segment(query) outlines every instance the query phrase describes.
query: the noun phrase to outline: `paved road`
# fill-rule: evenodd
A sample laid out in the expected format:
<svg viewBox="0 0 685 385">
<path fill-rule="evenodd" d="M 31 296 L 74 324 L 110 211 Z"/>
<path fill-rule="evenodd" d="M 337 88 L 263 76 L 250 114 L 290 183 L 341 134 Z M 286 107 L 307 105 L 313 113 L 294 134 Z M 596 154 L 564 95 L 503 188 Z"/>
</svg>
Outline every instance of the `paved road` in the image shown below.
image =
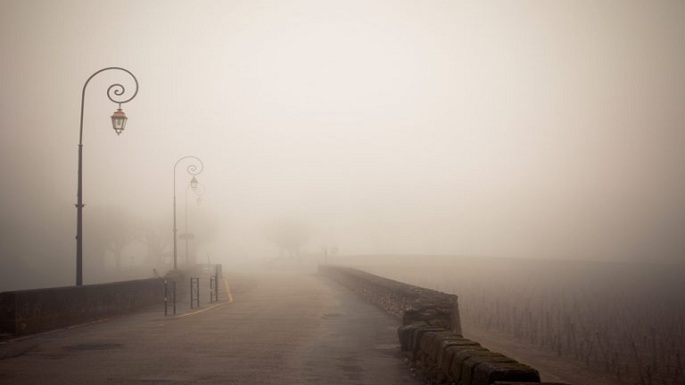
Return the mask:
<svg viewBox="0 0 685 385">
<path fill-rule="evenodd" d="M 335 283 L 313 273 L 292 272 L 262 273 L 249 280 L 249 289 L 243 293 L 234 293 L 234 301 L 191 313 L 164 318 L 162 308 L 98 323 L 38 335 L 0 345 L 0 384 L 264 384 L 375 384 L 414 385 L 419 384 L 399 357 L 396 333 L 397 321 Z"/>
</svg>

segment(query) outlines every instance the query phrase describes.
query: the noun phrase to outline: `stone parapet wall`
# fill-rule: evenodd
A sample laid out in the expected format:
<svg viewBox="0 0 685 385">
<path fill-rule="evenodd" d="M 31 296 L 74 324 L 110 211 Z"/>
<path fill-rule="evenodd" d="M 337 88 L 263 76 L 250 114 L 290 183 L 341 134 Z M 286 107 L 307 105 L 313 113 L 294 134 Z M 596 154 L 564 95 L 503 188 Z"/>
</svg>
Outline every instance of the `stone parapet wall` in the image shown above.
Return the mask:
<svg viewBox="0 0 685 385">
<path fill-rule="evenodd" d="M 482 347 L 478 342 L 463 338 L 459 317 L 457 296 L 443 293 L 395 281 L 352 268 L 326 265 L 318 267 L 320 274 L 330 277 L 402 321 L 402 325 L 398 329 L 398 337 L 402 353 L 414 374 L 429 384 L 481 385 L 536 384 L 541 385 L 539 373 L 536 369 L 505 356 Z"/>
<path fill-rule="evenodd" d="M 370 302 L 378 306 L 388 313 L 400 319 L 405 323 L 424 321 L 433 326 L 449 329 L 457 333 L 461 333 L 461 327 L 459 315 L 457 296 L 399 282 L 378 276 L 359 270 L 347 267 L 325 265 L 319 267 L 320 274 L 325 275 L 337 281 L 354 292 L 360 295 Z"/>
<path fill-rule="evenodd" d="M 156 305 L 163 311 L 167 299 L 173 301 L 172 289 L 175 282 L 175 296 L 178 301 L 188 302 L 190 294 L 190 277 L 202 277 L 208 283 L 210 276 L 223 277 L 222 265 L 193 265 L 181 270 L 171 271 L 163 277 L 101 284 L 2 292 L 0 296 L 0 336 L 25 335 L 77 325 L 109 318 L 151 307 Z M 209 288 L 202 289 L 203 303 L 209 298 Z M 168 282 L 169 292 L 165 293 L 165 286 Z M 217 286 L 215 290 L 222 289 Z"/>
<path fill-rule="evenodd" d="M 156 304 L 162 305 L 164 294 L 164 279 L 160 278 L 139 280 L 93 285 L 14 291 L 0 293 L 0 332 L 18 335 L 25 335 L 99 320 L 141 309 Z"/>
</svg>

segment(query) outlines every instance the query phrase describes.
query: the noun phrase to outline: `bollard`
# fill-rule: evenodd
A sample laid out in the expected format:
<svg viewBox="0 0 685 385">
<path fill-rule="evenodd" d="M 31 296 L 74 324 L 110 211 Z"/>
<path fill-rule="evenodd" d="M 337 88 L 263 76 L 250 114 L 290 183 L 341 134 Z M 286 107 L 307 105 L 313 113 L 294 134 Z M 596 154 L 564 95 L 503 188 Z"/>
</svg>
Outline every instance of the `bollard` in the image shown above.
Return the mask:
<svg viewBox="0 0 685 385">
<path fill-rule="evenodd" d="M 166 279 L 164 281 L 164 315 L 167 316 L 168 310 L 167 312 L 168 306 L 168 283 Z"/>
<path fill-rule="evenodd" d="M 168 307 L 171 305 L 173 309 L 173 315 L 176 315 L 176 282 L 174 281 L 171 282 L 171 288 L 169 288 L 169 282 L 165 278 L 164 283 L 164 315 L 168 317 Z M 168 303 L 171 302 L 171 304 Z"/>
<path fill-rule="evenodd" d="M 210 277 L 210 303 L 213 303 L 214 301 L 214 293 L 216 289 L 215 277 Z"/>
<path fill-rule="evenodd" d="M 199 295 L 199 278 L 195 278 L 191 277 L 190 280 L 191 289 L 190 294 L 190 306 L 192 310 L 194 308 L 194 304 L 198 307 L 200 306 Z"/>
<path fill-rule="evenodd" d="M 173 315 L 176 315 L 176 281 L 172 281 L 172 286 L 173 304 Z"/>
<path fill-rule="evenodd" d="M 164 279 L 164 315 L 168 317 L 168 307 L 171 305 L 173 309 L 173 315 L 176 315 L 176 282 L 174 281 L 171 282 L 171 288 L 169 288 L 168 280 Z M 171 302 L 171 304 L 168 303 Z"/>
<path fill-rule="evenodd" d="M 215 301 L 218 302 L 219 300 L 219 281 L 218 266 L 215 273 L 214 283 L 215 281 Z"/>
</svg>

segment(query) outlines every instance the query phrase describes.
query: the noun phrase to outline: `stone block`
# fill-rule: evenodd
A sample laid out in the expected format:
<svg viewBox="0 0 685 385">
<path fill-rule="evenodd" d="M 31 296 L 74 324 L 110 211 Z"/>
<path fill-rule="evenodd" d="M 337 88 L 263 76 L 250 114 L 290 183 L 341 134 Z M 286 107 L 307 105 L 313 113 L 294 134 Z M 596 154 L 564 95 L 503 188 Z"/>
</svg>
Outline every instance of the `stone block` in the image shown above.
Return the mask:
<svg viewBox="0 0 685 385">
<path fill-rule="evenodd" d="M 464 338 L 450 330 L 445 330 L 443 331 L 435 331 L 426 333 L 421 341 L 420 348 L 421 352 L 426 355 L 432 360 L 437 362 L 437 358 L 441 348 L 442 341 L 462 339 Z"/>
<path fill-rule="evenodd" d="M 492 354 L 492 352 L 481 346 L 452 346 L 447 349 L 454 351 L 447 373 L 448 378 L 452 380 L 453 382 L 458 383 L 462 376 L 462 372 L 463 362 L 469 358 L 475 356 Z"/>
<path fill-rule="evenodd" d="M 486 385 L 490 385 L 490 381 L 486 383 L 478 382 L 475 377 L 476 373 L 476 368 L 482 364 L 499 363 L 503 363 L 518 364 L 518 362 L 511 358 L 505 356 L 499 353 L 491 352 L 488 354 L 472 356 L 463 361 L 462 366 L 462 373 L 460 383 L 471 385 L 481 384 Z"/>
<path fill-rule="evenodd" d="M 420 341 L 420 347 L 415 358 L 417 362 L 417 369 L 422 370 L 425 377 L 429 380 L 437 375 L 437 356 L 441 343 L 444 338 L 455 337 L 460 338 L 450 330 L 442 330 L 440 331 L 431 331 L 424 334 Z"/>
<path fill-rule="evenodd" d="M 397 330 L 401 351 L 406 352 L 411 349 L 412 335 L 415 329 L 421 327 L 425 327 L 428 325 L 424 322 L 416 322 L 416 323 L 399 326 Z"/>
<path fill-rule="evenodd" d="M 479 363 L 473 367 L 472 378 L 471 385 L 489 385 L 497 381 L 539 382 L 540 382 L 539 372 L 529 366 L 516 362 L 505 362 L 490 361 Z"/>
<path fill-rule="evenodd" d="M 440 351 L 437 360 L 439 371 L 447 375 L 449 371 L 452 360 L 456 352 L 463 350 L 466 347 L 476 348 L 477 349 L 482 347 L 479 343 L 465 338 L 452 340 L 452 339 L 442 341 Z"/>
<path fill-rule="evenodd" d="M 423 321 L 433 326 L 451 330 L 458 334 L 462 334 L 458 306 L 458 296 L 437 292 L 425 290 L 420 293 L 420 297 L 411 302 L 411 305 L 405 310 L 402 318 L 404 324 L 413 323 L 419 321 Z"/>
<path fill-rule="evenodd" d="M 446 329 L 427 326 L 415 328 L 411 334 L 411 339 L 410 348 L 408 352 L 408 356 L 411 361 L 415 361 L 420 350 L 421 341 L 424 336 L 427 332 L 444 331 Z"/>
</svg>

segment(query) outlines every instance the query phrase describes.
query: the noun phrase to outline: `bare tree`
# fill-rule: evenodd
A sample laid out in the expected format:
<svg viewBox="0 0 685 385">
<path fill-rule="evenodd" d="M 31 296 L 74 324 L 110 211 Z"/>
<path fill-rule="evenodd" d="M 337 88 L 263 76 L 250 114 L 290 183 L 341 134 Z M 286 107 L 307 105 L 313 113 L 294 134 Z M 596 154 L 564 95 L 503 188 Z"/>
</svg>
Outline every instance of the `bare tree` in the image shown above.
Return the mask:
<svg viewBox="0 0 685 385">
<path fill-rule="evenodd" d="M 191 247 L 188 263 L 197 263 L 197 250 L 201 247 L 206 245 L 216 240 L 220 225 L 220 220 L 214 211 L 209 208 L 202 206 L 198 206 L 188 212 L 189 218 L 188 229 Z"/>
<path fill-rule="evenodd" d="M 134 216 L 128 211 L 119 207 L 111 206 L 94 206 L 88 210 L 88 214 L 86 218 L 88 222 L 87 231 L 85 234 L 85 242 L 86 246 L 91 252 L 89 253 L 96 265 L 100 265 L 99 268 L 104 272 L 106 253 L 111 252 L 114 257 L 115 267 L 117 271 L 122 271 L 122 251 L 134 238 L 133 224 L 136 222 Z"/>
<path fill-rule="evenodd" d="M 279 249 L 279 257 L 286 255 L 291 258 L 299 258 L 301 250 L 308 240 L 310 236 L 310 232 L 307 226 L 289 217 L 285 217 L 276 220 L 268 224 L 265 229 L 265 237 Z"/>
<path fill-rule="evenodd" d="M 161 222 L 155 223 L 150 222 L 136 230 L 135 239 L 146 247 L 145 264 L 161 273 L 160 269 L 166 270 L 167 264 L 166 257 L 170 255 L 170 239 L 167 233 L 169 232 L 167 226 Z"/>
</svg>

